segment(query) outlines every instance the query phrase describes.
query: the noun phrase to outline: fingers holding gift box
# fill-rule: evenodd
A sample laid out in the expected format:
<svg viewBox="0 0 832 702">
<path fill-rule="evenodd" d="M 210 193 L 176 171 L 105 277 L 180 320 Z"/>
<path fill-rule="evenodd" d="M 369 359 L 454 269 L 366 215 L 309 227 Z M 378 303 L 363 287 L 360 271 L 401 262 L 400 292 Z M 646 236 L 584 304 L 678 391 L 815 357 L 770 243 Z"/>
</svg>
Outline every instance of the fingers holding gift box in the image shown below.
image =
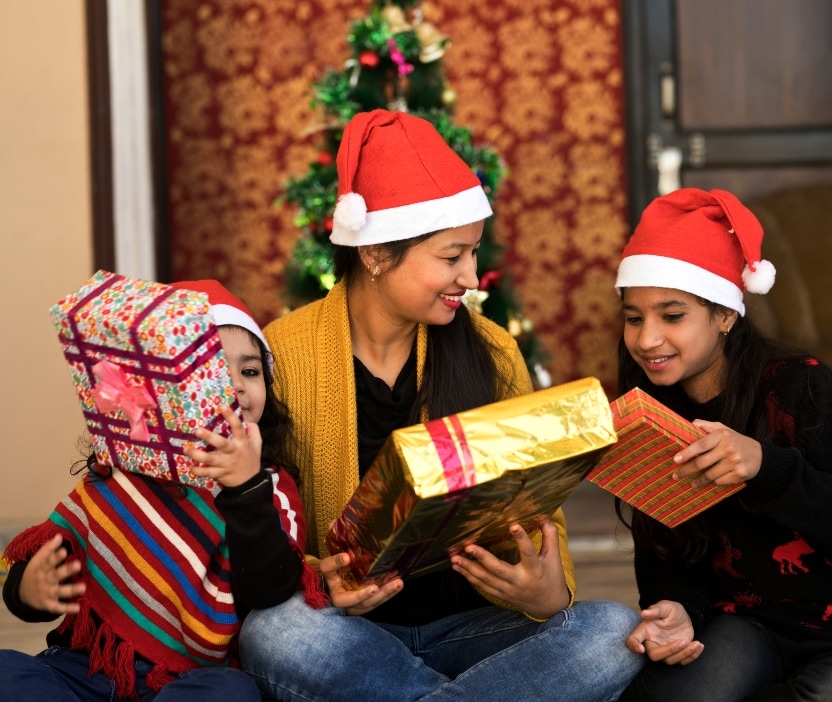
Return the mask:
<svg viewBox="0 0 832 702">
<path fill-rule="evenodd" d="M 537 528 L 540 517 L 553 514 L 594 466 L 601 450 L 616 441 L 609 404 L 598 380 L 588 378 L 395 431 L 387 441 L 326 538 L 330 553 L 349 552 L 352 561 L 345 575 L 348 586 L 359 587 L 372 583 L 382 584 L 395 577 L 407 578 L 449 566 L 452 554 L 460 554 L 469 543 L 498 554 L 512 545 L 508 528 L 517 523 L 527 532 Z"/>
<path fill-rule="evenodd" d="M 616 444 L 608 449 L 599 463 L 586 478 L 627 503 L 670 527 L 677 526 L 744 487 L 744 483 L 722 486 L 711 484 L 700 486 L 695 473 L 678 478 L 674 476 L 680 468 L 673 458 L 681 450 L 705 436 L 705 432 L 637 387 L 614 401 L 611 406 L 615 428 L 619 438 Z"/>
</svg>

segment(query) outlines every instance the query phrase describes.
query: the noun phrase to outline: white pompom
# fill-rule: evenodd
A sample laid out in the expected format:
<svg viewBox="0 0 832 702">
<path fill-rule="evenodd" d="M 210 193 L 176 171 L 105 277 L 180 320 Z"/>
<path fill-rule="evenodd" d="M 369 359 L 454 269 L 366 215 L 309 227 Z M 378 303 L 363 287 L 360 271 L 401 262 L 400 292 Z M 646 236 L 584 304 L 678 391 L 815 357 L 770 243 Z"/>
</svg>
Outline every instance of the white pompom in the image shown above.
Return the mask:
<svg viewBox="0 0 832 702">
<path fill-rule="evenodd" d="M 776 271 L 772 263 L 766 260 L 757 261 L 755 265 L 756 270 L 753 271 L 746 265 L 743 271 L 742 278 L 748 292 L 756 294 L 765 294 L 769 292 L 775 281 Z"/>
<path fill-rule="evenodd" d="M 349 192 L 340 197 L 334 211 L 334 220 L 339 226 L 349 230 L 357 232 L 363 228 L 366 222 L 367 211 L 365 199 L 359 194 L 354 192 Z"/>
</svg>

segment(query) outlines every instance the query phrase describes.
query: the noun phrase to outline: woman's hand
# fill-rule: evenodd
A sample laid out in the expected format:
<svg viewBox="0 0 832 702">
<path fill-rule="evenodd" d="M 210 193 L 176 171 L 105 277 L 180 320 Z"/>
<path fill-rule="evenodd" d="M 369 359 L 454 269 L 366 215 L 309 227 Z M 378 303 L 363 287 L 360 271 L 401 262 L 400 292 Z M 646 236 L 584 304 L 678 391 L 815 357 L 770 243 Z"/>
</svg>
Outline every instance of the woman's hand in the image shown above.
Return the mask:
<svg viewBox="0 0 832 702">
<path fill-rule="evenodd" d="M 349 590 L 345 588 L 338 571 L 350 564 L 350 556 L 346 553 L 341 553 L 323 558 L 320 562 L 320 571 L 326 580 L 329 593 L 333 605 L 345 609 L 349 615 L 363 615 L 385 602 L 403 589 L 403 581 L 398 578 L 386 583 L 380 587 L 374 584 L 357 590 Z"/>
<path fill-rule="evenodd" d="M 646 654 L 653 661 L 662 661 L 669 665 L 686 665 L 697 659 L 704 649 L 704 645 L 692 639 L 694 632 L 690 618 L 680 603 L 662 599 L 641 612 L 642 622 L 637 625 L 625 642 L 628 649 L 637 654 Z"/>
<path fill-rule="evenodd" d="M 452 567 L 482 592 L 501 599 L 536 619 L 546 619 L 568 606 L 570 597 L 566 584 L 559 549 L 557 526 L 549 519 L 541 520 L 542 546 L 538 554 L 528 535 L 519 524 L 512 524 L 509 530 L 516 543 L 521 558 L 517 564 L 507 563 L 483 548 L 473 544 L 465 545 L 464 554 L 452 556 L 451 561 Z"/>
<path fill-rule="evenodd" d="M 240 419 L 229 406 L 222 404 L 219 410 L 231 429 L 231 437 L 227 438 L 202 427 L 195 430 L 194 435 L 216 449 L 215 451 L 206 451 L 191 445 L 185 447 L 183 451 L 186 456 L 197 463 L 191 470 L 196 475 L 216 480 L 226 487 L 235 487 L 244 483 L 258 473 L 261 468 L 260 464 L 262 440 L 257 424 L 249 422 L 245 428 Z"/>
<path fill-rule="evenodd" d="M 679 479 L 696 473 L 703 472 L 691 483 L 697 487 L 703 487 L 711 483 L 718 485 L 729 485 L 745 482 L 755 477 L 760 469 L 762 461 L 762 448 L 759 442 L 735 431 L 720 423 L 701 420 L 695 420 L 693 424 L 708 433 L 675 455 L 674 460 L 679 466 L 673 477 Z"/>
<path fill-rule="evenodd" d="M 82 563 L 78 559 L 66 564 L 67 550 L 61 545 L 63 540 L 60 534 L 56 534 L 37 551 L 28 562 L 21 578 L 19 593 L 20 599 L 25 605 L 41 611 L 57 614 L 77 614 L 81 608 L 74 600 L 85 592 L 86 586 L 83 582 L 65 582 L 81 571 Z"/>
</svg>

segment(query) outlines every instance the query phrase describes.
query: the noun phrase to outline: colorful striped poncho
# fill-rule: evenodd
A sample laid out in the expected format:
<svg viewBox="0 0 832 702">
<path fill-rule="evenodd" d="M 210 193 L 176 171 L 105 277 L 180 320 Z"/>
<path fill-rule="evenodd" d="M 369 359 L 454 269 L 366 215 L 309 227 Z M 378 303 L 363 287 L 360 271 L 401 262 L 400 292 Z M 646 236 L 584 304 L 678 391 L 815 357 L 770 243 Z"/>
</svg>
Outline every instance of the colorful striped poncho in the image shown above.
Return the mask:
<svg viewBox="0 0 832 702">
<path fill-rule="evenodd" d="M 135 677 L 133 662 L 136 653 L 156 665 L 147 679 L 147 685 L 156 690 L 182 672 L 195 667 L 229 666 L 231 649 L 240 626 L 232 595 L 230 564 L 224 522 L 209 490 L 192 488 L 184 490 L 116 469 L 108 479 L 85 477 L 57 507 L 46 522 L 25 531 L 12 541 L 5 553 L 10 562 L 30 559 L 39 547 L 58 532 L 69 542 L 70 560 L 81 557 L 84 562 L 79 576 L 87 585 L 85 594 L 77 600 L 82 610 L 76 615 L 67 615 L 57 631 L 71 637 L 71 649 L 90 653 L 90 673 L 100 672 L 115 680 L 119 697 L 134 697 Z M 285 472 L 274 473 L 274 503 L 280 514 L 282 525 L 294 546 L 304 538 L 299 499 L 294 484 Z"/>
</svg>

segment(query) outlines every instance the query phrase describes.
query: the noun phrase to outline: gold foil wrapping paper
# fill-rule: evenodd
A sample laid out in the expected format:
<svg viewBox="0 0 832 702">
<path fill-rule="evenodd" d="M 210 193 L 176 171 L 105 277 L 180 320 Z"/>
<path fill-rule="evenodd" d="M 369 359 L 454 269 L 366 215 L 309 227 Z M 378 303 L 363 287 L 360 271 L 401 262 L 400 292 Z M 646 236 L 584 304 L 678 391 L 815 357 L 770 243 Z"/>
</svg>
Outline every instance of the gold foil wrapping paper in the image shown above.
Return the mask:
<svg viewBox="0 0 832 702">
<path fill-rule="evenodd" d="M 617 440 L 608 400 L 597 378 L 587 378 L 395 431 L 387 441 L 326 538 L 330 553 L 350 551 L 353 562 L 343 578 L 355 587 L 396 577 L 413 577 L 449 566 L 449 556 L 472 541 L 493 550 L 508 538 L 508 525 L 520 522 L 528 532 L 537 526 L 537 517 L 554 513 L 595 465 L 602 450 Z"/>
</svg>

